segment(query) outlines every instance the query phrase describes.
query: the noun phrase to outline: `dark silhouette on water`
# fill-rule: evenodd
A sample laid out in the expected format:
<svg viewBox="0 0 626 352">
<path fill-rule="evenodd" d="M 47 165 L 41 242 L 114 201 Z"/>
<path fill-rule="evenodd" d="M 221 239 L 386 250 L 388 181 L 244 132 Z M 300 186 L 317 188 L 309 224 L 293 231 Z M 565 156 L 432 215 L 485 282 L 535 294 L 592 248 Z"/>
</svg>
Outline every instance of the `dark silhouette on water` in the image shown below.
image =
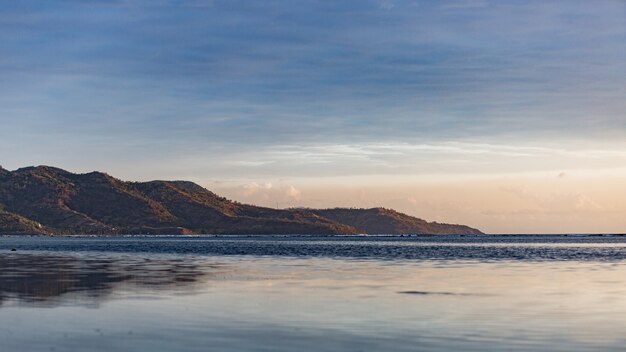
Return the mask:
<svg viewBox="0 0 626 352">
<path fill-rule="evenodd" d="M 89 304 L 97 304 L 118 288 L 129 285 L 140 286 L 154 290 L 183 289 L 188 291 L 204 277 L 224 272 L 225 268 L 221 266 L 197 265 L 193 260 L 169 259 L 156 257 L 126 256 L 121 257 L 93 255 L 86 257 L 59 254 L 31 253 L 0 255 L 0 305 L 4 301 L 14 299 L 22 303 L 49 306 L 61 305 L 66 297 L 73 298 L 80 294 L 83 301 Z"/>
</svg>

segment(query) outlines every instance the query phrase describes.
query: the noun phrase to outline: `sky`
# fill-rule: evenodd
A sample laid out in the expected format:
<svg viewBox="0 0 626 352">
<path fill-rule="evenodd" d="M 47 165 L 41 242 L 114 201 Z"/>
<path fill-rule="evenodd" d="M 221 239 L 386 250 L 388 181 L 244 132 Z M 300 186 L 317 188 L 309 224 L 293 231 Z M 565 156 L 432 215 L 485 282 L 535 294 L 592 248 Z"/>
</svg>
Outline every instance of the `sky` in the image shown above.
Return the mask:
<svg viewBox="0 0 626 352">
<path fill-rule="evenodd" d="M 52 165 L 76 172 L 105 171 L 123 180 L 182 179 L 194 181 L 220 194 L 239 201 L 273 207 L 385 206 L 429 220 L 467 224 L 491 233 L 626 232 L 626 2 L 619 0 L 569 1 L 493 1 L 487 0 L 409 1 L 390 0 L 332 1 L 73 0 L 0 2 L 0 165 L 9 170 L 31 165 Z"/>
</svg>

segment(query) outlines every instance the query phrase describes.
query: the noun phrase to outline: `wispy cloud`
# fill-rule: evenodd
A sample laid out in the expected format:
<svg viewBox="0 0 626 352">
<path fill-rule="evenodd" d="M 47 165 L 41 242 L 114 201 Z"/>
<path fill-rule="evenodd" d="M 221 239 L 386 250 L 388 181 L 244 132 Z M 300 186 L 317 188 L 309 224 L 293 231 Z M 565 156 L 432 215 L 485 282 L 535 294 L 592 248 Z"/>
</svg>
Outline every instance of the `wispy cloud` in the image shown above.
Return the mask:
<svg viewBox="0 0 626 352">
<path fill-rule="evenodd" d="M 410 1 L 406 0 L 225 2 L 221 1 L 33 1 L 0 3 L 0 159 L 8 168 L 34 163 L 56 164 L 74 170 L 106 169 L 121 176 L 140 178 L 161 177 L 262 180 L 283 177 L 367 177 L 376 175 L 412 177 L 479 174 L 519 174 L 524 172 L 567 173 L 565 180 L 585 172 L 612 173 L 625 164 L 626 110 L 626 3 L 618 1 Z M 284 188 L 273 196 L 287 197 Z"/>
<path fill-rule="evenodd" d="M 624 174 L 624 165 L 626 161 L 626 153 L 623 144 L 619 143 L 605 146 L 601 149 L 570 142 L 562 142 L 558 145 L 537 145 L 491 144 L 453 141 L 437 143 L 393 144 L 387 143 L 351 144 L 278 145 L 252 150 L 247 149 L 239 153 L 229 155 L 223 162 L 210 157 L 213 172 L 220 168 L 230 170 L 234 174 L 244 174 L 263 175 L 267 177 L 356 176 L 374 175 L 437 176 L 442 177 L 446 175 L 461 178 L 473 175 L 496 175 L 537 173 L 550 174 L 554 177 L 563 178 L 567 174 L 582 175 L 607 173 L 617 175 Z"/>
<path fill-rule="evenodd" d="M 214 141 L 258 145 L 298 143 L 387 142 L 437 141 L 473 137 L 488 140 L 554 139 L 564 134 L 586 138 L 623 139 L 625 128 L 626 31 L 623 19 L 626 4 L 617 1 L 595 2 L 509 2 L 465 1 L 423 2 L 388 0 L 367 2 L 236 2 L 113 2 L 31 1 L 28 6 L 13 2 L 1 4 L 0 37 L 4 47 L 0 57 L 1 103 L 0 116 L 14 125 L 2 137 L 10 138 L 19 129 L 35 130 L 45 124 L 47 133 L 78 144 L 88 137 L 115 136 L 143 141 L 187 139 L 191 143 Z"/>
<path fill-rule="evenodd" d="M 381 9 L 388 10 L 393 9 L 395 6 L 395 4 L 393 0 L 380 0 L 379 2 L 379 6 Z"/>
<path fill-rule="evenodd" d="M 489 5 L 489 2 L 486 0 L 459 0 L 455 1 L 447 1 L 442 4 L 442 8 L 447 9 L 468 9 L 483 8 Z"/>
<path fill-rule="evenodd" d="M 294 200 L 300 200 L 301 196 L 301 191 L 296 188 L 292 185 L 290 185 L 287 190 L 286 193 L 286 195 Z"/>
</svg>

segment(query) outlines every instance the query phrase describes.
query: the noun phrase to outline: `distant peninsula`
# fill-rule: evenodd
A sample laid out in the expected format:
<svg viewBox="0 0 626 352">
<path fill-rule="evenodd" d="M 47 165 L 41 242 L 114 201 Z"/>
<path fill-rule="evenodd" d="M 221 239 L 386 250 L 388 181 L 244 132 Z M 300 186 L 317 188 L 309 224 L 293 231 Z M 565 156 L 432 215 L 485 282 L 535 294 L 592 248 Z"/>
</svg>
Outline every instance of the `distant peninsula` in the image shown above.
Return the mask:
<svg viewBox="0 0 626 352">
<path fill-rule="evenodd" d="M 192 182 L 178 181 L 125 182 L 101 172 L 75 174 L 55 167 L 38 166 L 9 171 L 0 167 L 0 234 L 92 235 L 137 234 L 180 234 L 297 235 L 406 234 L 438 235 L 443 234 L 482 234 L 479 230 L 468 226 L 430 222 L 385 208 L 360 209 L 348 208 L 322 209 L 275 209 L 244 204 L 226 199 Z"/>
</svg>

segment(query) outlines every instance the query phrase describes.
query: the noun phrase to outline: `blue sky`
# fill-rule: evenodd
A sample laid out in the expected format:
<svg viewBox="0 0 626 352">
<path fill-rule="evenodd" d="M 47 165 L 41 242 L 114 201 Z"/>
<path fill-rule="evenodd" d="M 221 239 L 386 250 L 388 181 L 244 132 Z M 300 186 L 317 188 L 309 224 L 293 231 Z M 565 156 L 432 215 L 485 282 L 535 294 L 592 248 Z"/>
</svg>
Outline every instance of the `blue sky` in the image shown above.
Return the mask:
<svg viewBox="0 0 626 352">
<path fill-rule="evenodd" d="M 478 0 L 440 1 L 140 1 L 25 1 L 0 2 L 0 164 L 11 169 L 32 164 L 52 164 L 75 171 L 104 170 L 126 179 L 183 178 L 205 182 L 267 182 L 284 178 L 345 177 L 384 174 L 419 180 L 427 169 L 429 177 L 475 173 L 478 167 L 486 174 L 536 172 L 552 172 L 580 168 L 582 163 L 605 171 L 621 159 L 626 133 L 626 2 L 615 0 L 579 1 L 500 1 Z"/>
</svg>

